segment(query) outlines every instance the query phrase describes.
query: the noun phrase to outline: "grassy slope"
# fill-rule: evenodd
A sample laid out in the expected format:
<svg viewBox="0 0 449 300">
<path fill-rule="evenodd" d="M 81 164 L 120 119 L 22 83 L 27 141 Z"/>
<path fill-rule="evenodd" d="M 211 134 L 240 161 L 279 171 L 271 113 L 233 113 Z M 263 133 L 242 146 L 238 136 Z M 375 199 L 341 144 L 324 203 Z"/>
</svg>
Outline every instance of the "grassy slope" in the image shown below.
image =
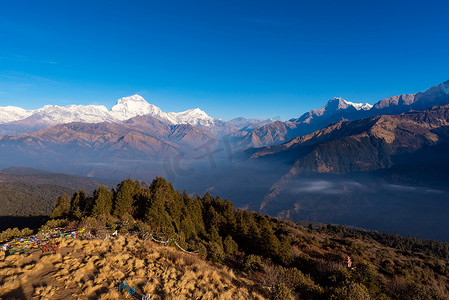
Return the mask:
<svg viewBox="0 0 449 300">
<path fill-rule="evenodd" d="M 127 282 L 128 286 L 135 287 L 138 298 L 144 293 L 150 293 L 152 299 L 265 299 L 258 291 L 258 287 L 254 282 L 235 273 L 227 267 L 210 264 L 192 254 L 186 254 L 169 247 L 164 247 L 152 242 L 144 242 L 132 236 L 120 236 L 111 240 L 72 240 L 62 241 L 60 254 L 42 254 L 41 250 L 35 249 L 28 254 L 15 254 L 4 258 L 4 252 L 0 252 L 0 285 L 0 295 L 2 299 L 10 297 L 21 297 L 25 299 L 68 299 L 72 298 L 81 299 L 122 299 L 126 297 L 126 292 L 118 292 L 118 285 L 120 281 Z"/>
</svg>

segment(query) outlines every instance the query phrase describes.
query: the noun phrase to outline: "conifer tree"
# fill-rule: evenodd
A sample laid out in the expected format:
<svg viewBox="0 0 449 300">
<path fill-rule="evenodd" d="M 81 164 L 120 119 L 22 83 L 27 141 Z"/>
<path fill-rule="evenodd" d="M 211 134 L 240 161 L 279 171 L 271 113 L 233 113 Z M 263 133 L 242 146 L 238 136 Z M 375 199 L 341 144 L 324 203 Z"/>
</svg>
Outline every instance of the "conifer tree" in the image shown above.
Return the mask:
<svg viewBox="0 0 449 300">
<path fill-rule="evenodd" d="M 209 231 L 210 229 L 211 228 L 218 228 L 220 221 L 220 217 L 216 211 L 215 210 L 213 206 L 209 206 L 209 207 L 206 212 L 205 219 L 206 227 Z"/>
<path fill-rule="evenodd" d="M 222 215 L 226 225 L 225 226 L 224 230 L 225 234 L 233 234 L 235 230 L 236 226 L 235 208 L 232 202 L 228 201 L 228 199 L 225 199 Z"/>
<path fill-rule="evenodd" d="M 70 211 L 70 215 L 75 218 L 77 219 L 81 219 L 82 216 L 80 194 L 81 191 L 79 189 L 78 192 L 74 193 L 71 200 Z"/>
<path fill-rule="evenodd" d="M 176 231 L 173 225 L 175 224 L 167 209 L 168 207 L 168 203 L 172 203 L 174 197 L 174 193 L 175 193 L 165 179 L 160 177 L 156 177 L 153 181 L 150 187 L 151 195 L 148 208 L 145 216 L 145 220 L 152 226 L 157 227 L 161 227 L 165 228 L 165 232 L 170 233 Z"/>
<path fill-rule="evenodd" d="M 279 239 L 276 236 L 270 224 L 266 218 L 262 217 L 261 221 L 259 226 L 261 227 L 260 234 L 259 246 L 262 251 L 262 254 L 269 257 L 275 257 L 278 253 L 278 252 L 280 245 Z"/>
<path fill-rule="evenodd" d="M 99 187 L 94 193 L 94 200 L 95 202 L 92 213 L 94 216 L 105 215 L 110 215 L 111 211 L 112 211 L 113 199 L 113 193 L 104 186 Z"/>
<path fill-rule="evenodd" d="M 232 255 L 233 254 L 238 250 L 238 244 L 234 241 L 230 235 L 228 235 L 225 239 L 223 243 L 224 244 L 224 248 L 225 252 Z"/>
<path fill-rule="evenodd" d="M 62 196 L 58 196 L 56 200 L 56 204 L 54 209 L 51 215 L 51 218 L 63 218 L 68 216 L 70 212 L 70 201 L 69 197 L 65 192 Z"/>
<path fill-rule="evenodd" d="M 216 244 L 221 248 L 219 249 L 223 249 L 223 245 L 222 238 L 219 234 L 217 229 L 215 227 L 211 227 L 209 231 L 209 240 L 212 242 Z"/>
<path fill-rule="evenodd" d="M 134 201 L 133 198 L 134 189 L 135 183 L 131 179 L 127 179 L 123 181 L 118 185 L 117 193 L 115 200 L 115 204 L 114 215 L 121 217 L 127 213 L 131 213 L 133 206 Z"/>
<path fill-rule="evenodd" d="M 90 213 L 92 209 L 92 197 L 87 197 L 86 192 L 83 190 L 78 190 L 77 193 L 76 193 L 79 198 L 79 207 L 82 213 L 89 214 L 91 214 Z"/>
<path fill-rule="evenodd" d="M 205 210 L 206 209 L 212 204 L 212 200 L 211 196 L 208 191 L 204 196 L 202 200 Z"/>
<path fill-rule="evenodd" d="M 134 198 L 134 204 L 135 208 L 134 213 L 134 217 L 137 219 L 143 220 L 150 204 L 151 194 L 150 187 L 144 182 L 139 183 L 136 179 L 135 188 L 136 188 Z"/>
</svg>

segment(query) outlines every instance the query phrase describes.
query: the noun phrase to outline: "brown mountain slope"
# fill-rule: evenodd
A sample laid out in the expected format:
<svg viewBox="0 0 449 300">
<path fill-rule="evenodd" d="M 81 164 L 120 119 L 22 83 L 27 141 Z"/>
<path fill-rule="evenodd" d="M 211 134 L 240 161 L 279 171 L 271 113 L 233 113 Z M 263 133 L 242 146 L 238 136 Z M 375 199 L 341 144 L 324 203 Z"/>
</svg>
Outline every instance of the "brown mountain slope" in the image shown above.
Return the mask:
<svg viewBox="0 0 449 300">
<path fill-rule="evenodd" d="M 340 98 L 331 99 L 323 108 L 305 113 L 301 117 L 284 122 L 277 122 L 268 124 L 260 127 L 251 132 L 244 137 L 241 143 L 246 147 L 260 147 L 279 144 L 299 136 L 311 133 L 324 127 L 330 124 L 346 120 L 357 120 L 373 116 L 386 115 L 394 115 L 412 111 L 413 110 L 420 111 L 431 108 L 434 106 L 449 104 L 449 80 L 424 91 L 426 92 L 407 95 L 399 95 L 383 99 L 378 102 L 369 110 L 357 110 L 353 107 L 347 105 L 347 102 Z"/>
<path fill-rule="evenodd" d="M 283 145 L 267 147 L 258 151 L 252 155 L 251 159 L 264 157 L 290 156 L 296 158 L 291 173 L 302 171 L 324 173 L 334 173 L 341 174 L 352 172 L 372 170 L 391 166 L 391 160 L 392 156 L 414 152 L 425 147 L 429 147 L 446 142 L 449 123 L 449 105 L 422 112 L 411 113 L 394 116 L 379 116 L 361 120 L 337 123 L 307 135 L 298 137 Z"/>
<path fill-rule="evenodd" d="M 259 151 L 252 155 L 251 160 L 263 157 L 268 161 L 288 157 L 292 159 L 290 170 L 280 178 L 278 182 L 272 186 L 270 193 L 266 197 L 264 203 L 274 198 L 288 185 L 289 181 L 297 177 L 301 174 L 322 173 L 337 174 L 346 174 L 371 171 L 393 167 L 395 156 L 406 155 L 440 144 L 447 147 L 449 128 L 449 105 L 422 112 L 412 113 L 395 116 L 379 116 L 361 120 L 337 123 L 308 135 L 298 137 L 283 145 L 268 147 Z M 434 164 L 437 164 L 440 157 L 436 156 Z M 411 160 L 408 164 L 414 164 Z"/>
<path fill-rule="evenodd" d="M 43 169 L 86 176 L 92 176 L 111 179 L 139 175 L 145 178 L 150 179 L 157 175 L 163 175 L 162 161 L 167 158 L 172 158 L 183 152 L 187 157 L 199 146 L 214 138 L 211 133 L 201 128 L 190 125 L 171 125 L 165 122 L 149 116 L 135 117 L 122 124 L 105 122 L 93 124 L 89 123 L 72 123 L 53 126 L 36 132 L 32 132 L 12 137 L 6 136 L 0 137 L 0 166 L 23 165 Z"/>
</svg>

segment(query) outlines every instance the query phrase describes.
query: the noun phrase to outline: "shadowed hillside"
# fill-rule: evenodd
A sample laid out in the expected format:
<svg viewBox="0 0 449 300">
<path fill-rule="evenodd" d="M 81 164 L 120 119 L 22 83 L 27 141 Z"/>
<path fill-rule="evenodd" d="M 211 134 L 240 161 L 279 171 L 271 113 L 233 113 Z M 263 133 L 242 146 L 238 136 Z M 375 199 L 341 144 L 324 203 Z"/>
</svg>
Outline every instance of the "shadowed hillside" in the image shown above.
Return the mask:
<svg viewBox="0 0 449 300">
<path fill-rule="evenodd" d="M 0 170 L 0 205 L 2 209 L 0 211 L 0 216 L 5 216 L 48 215 L 52 212 L 54 202 L 57 196 L 64 193 L 69 194 L 73 194 L 76 190 L 81 189 L 90 192 L 102 185 L 99 181 L 57 173 L 52 173 L 36 169 L 20 167 L 11 167 L 6 169 Z M 4 222 L 0 218 L 0 224 Z"/>
</svg>

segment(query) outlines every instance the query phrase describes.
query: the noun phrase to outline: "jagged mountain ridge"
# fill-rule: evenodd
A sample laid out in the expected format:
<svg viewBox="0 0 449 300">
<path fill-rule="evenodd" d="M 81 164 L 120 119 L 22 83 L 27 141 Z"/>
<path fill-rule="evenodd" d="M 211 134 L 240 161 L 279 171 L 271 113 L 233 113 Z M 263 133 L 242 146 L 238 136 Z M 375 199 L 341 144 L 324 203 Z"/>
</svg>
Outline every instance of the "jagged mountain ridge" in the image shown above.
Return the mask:
<svg viewBox="0 0 449 300">
<path fill-rule="evenodd" d="M 116 105 L 109 111 L 105 106 L 99 105 L 71 105 L 67 106 L 47 105 L 39 109 L 33 110 L 25 110 L 19 107 L 8 106 L 6 107 L 0 107 L 0 135 L 8 135 L 13 136 L 25 133 L 28 131 L 36 131 L 60 124 L 65 124 L 74 122 L 93 123 L 110 122 L 119 124 L 127 121 L 135 117 L 148 115 L 154 118 L 168 123 L 172 125 L 188 124 L 200 127 L 219 135 L 226 134 L 235 133 L 242 130 L 246 133 L 260 125 L 266 124 L 273 121 L 270 119 L 265 120 L 240 118 L 239 121 L 233 120 L 226 122 L 220 119 L 216 119 L 209 116 L 199 108 L 191 109 L 177 113 L 172 112 L 166 113 L 156 106 L 147 102 L 144 98 L 139 95 L 134 95 L 129 97 L 125 97 L 118 100 Z"/>
<path fill-rule="evenodd" d="M 341 120 L 356 119 L 363 115 L 372 108 L 372 105 L 365 103 L 354 103 L 347 101 L 342 98 L 332 98 L 325 106 L 320 109 L 315 109 L 309 112 L 305 113 L 297 119 L 291 119 L 285 122 L 278 121 L 261 126 L 248 133 L 243 139 L 241 143 L 245 147 L 260 147 L 279 144 L 293 138 L 310 132 L 323 127 L 333 122 L 337 122 Z"/>
<path fill-rule="evenodd" d="M 449 80 L 427 90 L 426 92 L 408 95 L 401 95 L 383 99 L 373 105 L 366 103 L 353 103 L 340 98 L 332 98 L 324 107 L 306 113 L 296 119 L 292 119 L 285 122 L 276 122 L 264 125 L 254 130 L 244 137 L 241 143 L 246 147 L 260 147 L 281 144 L 298 136 L 308 134 L 325 127 L 330 124 L 346 120 L 357 120 L 373 116 L 398 114 L 414 110 L 421 111 L 436 106 L 449 104 Z"/>
<path fill-rule="evenodd" d="M 266 147 L 255 152 L 250 159 L 262 158 L 266 159 L 280 157 L 293 157 L 294 163 L 288 174 L 294 175 L 304 172 L 343 174 L 354 172 L 372 171 L 381 168 L 387 168 L 393 166 L 393 156 L 398 155 L 403 155 L 416 152 L 421 149 L 441 144 L 446 145 L 449 141 L 449 105 L 421 112 L 415 112 L 398 115 L 385 115 L 352 121 L 342 121 L 307 135 L 301 136 L 281 145 Z M 368 148 L 374 152 L 369 152 Z"/>
<path fill-rule="evenodd" d="M 5 136 L 0 139 L 0 152 L 4 156 L 0 162 L 5 167 L 27 161 L 31 163 L 31 166 L 45 169 L 56 160 L 65 168 L 60 171 L 67 172 L 70 164 L 75 164 L 75 169 L 84 164 L 90 164 L 97 170 L 110 168 L 110 164 L 115 164 L 113 170 L 120 170 L 120 160 L 154 162 L 162 171 L 162 161 L 167 158 L 180 157 L 206 157 L 204 145 L 210 145 L 212 151 L 221 151 L 223 158 L 229 160 L 231 156 L 238 157 L 241 151 L 255 145 L 260 146 L 281 144 L 316 128 L 323 128 L 331 123 L 335 123 L 345 120 L 359 120 L 362 116 L 369 117 L 376 110 L 368 104 L 359 104 L 346 101 L 341 98 L 333 98 L 322 109 L 310 111 L 299 118 L 283 122 L 278 121 L 263 125 L 261 124 L 274 120 L 251 120 L 239 118 L 226 122 L 219 120 L 211 127 L 187 124 L 174 124 L 164 118 L 164 113 L 138 96 L 119 99 L 117 106 L 109 112 L 105 107 L 87 106 L 82 108 L 85 112 L 83 116 L 98 116 L 97 110 L 117 121 L 64 123 L 48 127 L 43 113 L 32 115 L 24 120 L 34 120 L 33 125 L 37 131 L 11 137 Z M 416 107 L 446 102 L 449 81 L 430 89 L 409 101 L 406 109 L 411 109 L 413 103 L 421 103 Z M 84 168 L 74 173 L 85 176 L 92 173 Z M 230 139 L 221 141 L 220 137 L 224 134 L 229 134 Z M 113 116 L 112 112 L 126 112 L 125 114 Z M 78 106 L 70 106 L 69 110 L 77 111 Z M 395 101 L 392 97 L 390 106 L 394 106 Z M 126 119 L 134 114 L 142 114 L 132 118 Z M 107 176 L 111 173 L 103 170 L 103 174 Z M 62 109 L 52 107 L 58 113 Z M 55 166 L 48 170 L 58 171 Z M 229 141 L 233 144 L 219 145 Z M 11 126 L 11 122 L 0 126 L 7 126 Z M 150 174 L 167 175 L 159 172 Z M 57 121 L 56 114 L 52 120 Z M 202 111 L 196 111 L 200 115 Z"/>
<path fill-rule="evenodd" d="M 393 114 L 405 112 L 413 109 L 416 110 L 421 110 L 435 106 L 445 105 L 448 104 L 449 90 L 449 80 L 436 86 L 432 87 L 423 93 L 420 92 L 415 94 L 404 94 L 383 99 L 377 103 L 373 107 L 373 113 L 378 113 L 374 111 L 379 111 L 379 114 Z"/>
<path fill-rule="evenodd" d="M 449 103 L 449 80 L 439 85 L 433 87 L 422 93 L 395 96 L 381 100 L 373 106 L 367 103 L 353 103 L 340 98 L 332 98 L 322 109 L 315 109 L 302 115 L 298 118 L 289 120 L 285 122 L 276 122 L 272 119 L 253 119 L 237 118 L 227 122 L 210 117 L 203 111 L 197 108 L 178 113 L 165 113 L 159 108 L 147 102 L 143 97 L 136 95 L 119 99 L 110 111 L 105 106 L 91 105 L 70 105 L 66 107 L 48 105 L 36 110 L 26 110 L 13 106 L 0 107 L 0 135 L 16 135 L 30 131 L 35 131 L 47 128 L 53 125 L 74 122 L 82 122 L 91 123 L 110 122 L 121 123 L 137 116 L 148 115 L 172 124 L 188 124 L 197 126 L 207 129 L 215 135 L 231 134 L 234 138 L 242 138 L 241 145 L 245 147 L 259 147 L 280 144 L 298 136 L 310 133 L 331 124 L 344 120 L 356 120 L 371 116 L 385 114 L 397 114 L 413 110 L 423 110 L 436 105 L 444 105 Z"/>
<path fill-rule="evenodd" d="M 35 131 L 55 125 L 75 122 L 92 123 L 110 122 L 119 124 L 135 117 L 140 116 L 147 115 L 166 122 L 173 125 L 180 124 L 185 124 L 196 125 L 206 128 L 223 121 L 209 117 L 206 113 L 199 109 L 192 109 L 178 113 L 165 113 L 159 108 L 149 103 L 142 97 L 138 95 L 134 95 L 129 97 L 125 97 L 118 100 L 116 105 L 109 111 L 105 106 L 93 105 L 71 105 L 64 107 L 53 105 L 47 105 L 39 109 L 33 110 L 24 110 L 18 107 L 4 107 L 0 108 L 0 135 L 18 135 L 30 131 Z"/>
<path fill-rule="evenodd" d="M 121 121 L 125 121 L 137 116 L 148 115 L 158 117 L 172 124 L 190 124 L 207 126 L 213 123 L 214 119 L 199 109 L 190 109 L 186 111 L 178 113 L 165 113 L 160 108 L 149 103 L 142 97 L 138 94 L 131 96 L 122 98 L 118 100 L 116 105 L 109 111 L 105 106 L 99 105 L 71 105 L 67 106 L 47 105 L 41 108 L 34 110 L 24 110 L 18 107 L 4 107 L 0 108 L 0 124 L 18 121 L 36 122 L 38 120 L 45 121 L 53 125 L 75 122 L 97 123 L 107 121 L 113 122 Z"/>
</svg>

